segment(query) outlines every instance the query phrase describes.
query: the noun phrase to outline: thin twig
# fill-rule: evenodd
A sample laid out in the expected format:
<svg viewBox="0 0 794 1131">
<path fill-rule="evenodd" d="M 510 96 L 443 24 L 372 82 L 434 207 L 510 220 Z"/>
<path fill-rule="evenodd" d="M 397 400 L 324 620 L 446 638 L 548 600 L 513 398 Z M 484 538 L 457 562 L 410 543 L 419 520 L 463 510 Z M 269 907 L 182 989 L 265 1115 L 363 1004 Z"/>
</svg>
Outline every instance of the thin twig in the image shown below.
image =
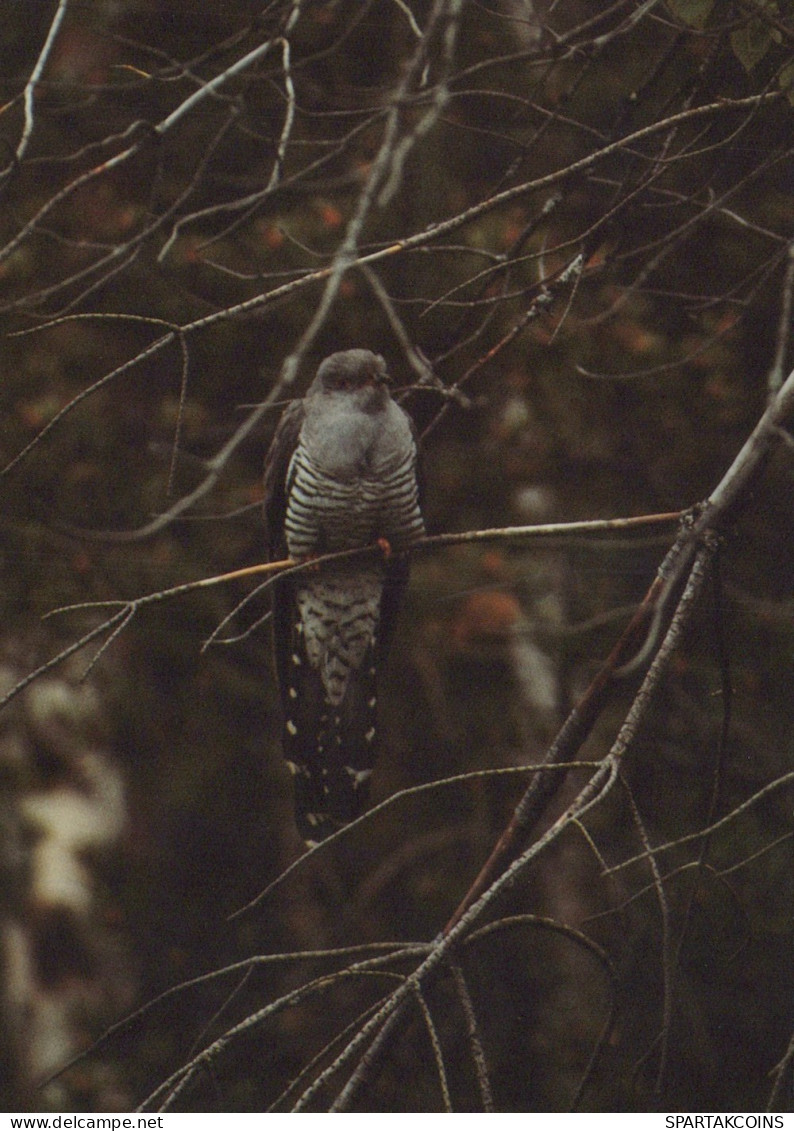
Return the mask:
<svg viewBox="0 0 794 1131">
<path fill-rule="evenodd" d="M 17 164 L 21 162 L 25 154 L 32 136 L 34 125 L 34 104 L 36 88 L 42 76 L 65 16 L 69 0 L 60 0 L 54 15 L 46 38 L 33 70 L 23 92 L 24 122 L 22 134 L 16 150 L 16 158 Z"/>
</svg>

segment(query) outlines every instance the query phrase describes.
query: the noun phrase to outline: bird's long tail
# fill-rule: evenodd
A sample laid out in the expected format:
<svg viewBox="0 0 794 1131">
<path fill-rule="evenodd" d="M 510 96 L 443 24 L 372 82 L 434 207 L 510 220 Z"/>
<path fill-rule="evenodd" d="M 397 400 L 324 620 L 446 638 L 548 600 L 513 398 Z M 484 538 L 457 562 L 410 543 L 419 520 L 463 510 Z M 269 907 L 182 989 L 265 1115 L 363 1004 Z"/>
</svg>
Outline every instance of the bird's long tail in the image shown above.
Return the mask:
<svg viewBox="0 0 794 1131">
<path fill-rule="evenodd" d="M 376 752 L 376 675 L 373 643 L 368 650 L 360 667 L 349 673 L 344 696 L 337 706 L 330 702 L 320 672 L 309 664 L 305 651 L 293 652 L 293 676 L 287 698 L 291 709 L 287 715 L 284 730 L 284 753 L 294 778 L 296 820 L 300 834 L 309 842 L 318 842 L 357 817 L 366 804 L 368 782 Z"/>
</svg>

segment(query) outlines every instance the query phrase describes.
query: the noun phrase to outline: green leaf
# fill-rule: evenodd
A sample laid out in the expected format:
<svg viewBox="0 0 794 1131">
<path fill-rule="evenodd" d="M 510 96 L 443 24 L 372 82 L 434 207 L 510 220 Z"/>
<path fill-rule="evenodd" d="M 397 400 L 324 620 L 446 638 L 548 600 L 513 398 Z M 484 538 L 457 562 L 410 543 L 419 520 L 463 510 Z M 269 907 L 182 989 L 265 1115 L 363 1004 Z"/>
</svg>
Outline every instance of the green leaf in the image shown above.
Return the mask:
<svg viewBox="0 0 794 1131">
<path fill-rule="evenodd" d="M 701 29 L 705 26 L 714 4 L 714 0 L 668 0 L 668 5 L 674 15 L 691 27 Z"/>
<path fill-rule="evenodd" d="M 751 18 L 731 35 L 731 41 L 734 52 L 744 67 L 748 72 L 754 68 L 756 64 L 762 60 L 774 42 L 780 42 L 780 33 L 763 20 L 758 18 Z M 778 6 L 775 0 L 767 0 L 762 6 L 773 15 L 778 15 Z"/>
<path fill-rule="evenodd" d="M 778 84 L 780 89 L 786 96 L 791 104 L 794 105 L 794 61 L 783 67 L 778 77 Z"/>
</svg>

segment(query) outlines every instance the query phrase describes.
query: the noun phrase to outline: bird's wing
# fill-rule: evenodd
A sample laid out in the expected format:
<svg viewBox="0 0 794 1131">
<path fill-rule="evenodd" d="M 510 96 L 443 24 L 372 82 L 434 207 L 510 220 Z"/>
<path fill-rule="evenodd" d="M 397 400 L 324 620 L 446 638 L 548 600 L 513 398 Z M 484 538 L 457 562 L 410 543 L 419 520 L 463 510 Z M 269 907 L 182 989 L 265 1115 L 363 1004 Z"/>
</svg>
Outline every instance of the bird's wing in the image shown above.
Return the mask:
<svg viewBox="0 0 794 1131">
<path fill-rule="evenodd" d="M 387 654 L 402 605 L 410 574 L 410 555 L 403 553 L 397 553 L 386 563 L 383 592 L 380 609 L 380 621 L 378 637 L 378 659 L 382 664 Z M 419 507 L 421 511 L 424 493 L 424 479 L 418 431 L 412 418 L 405 410 L 401 408 L 408 422 L 416 454 L 416 476 Z"/>
<path fill-rule="evenodd" d="M 302 400 L 294 400 L 284 411 L 275 432 L 265 460 L 264 477 L 264 510 L 266 530 L 266 542 L 269 561 L 278 560 L 287 556 L 285 524 L 288 496 L 287 478 L 290 462 L 297 446 L 305 414 Z"/>
<path fill-rule="evenodd" d="M 265 460 L 264 479 L 264 508 L 267 555 L 270 562 L 287 558 L 285 523 L 289 489 L 287 480 L 291 460 L 297 446 L 304 415 L 304 406 L 302 400 L 294 400 L 284 411 L 275 432 Z M 275 580 L 273 587 L 273 618 L 274 650 L 280 694 L 284 703 L 289 687 L 289 660 L 294 623 L 294 580 L 290 577 Z"/>
</svg>

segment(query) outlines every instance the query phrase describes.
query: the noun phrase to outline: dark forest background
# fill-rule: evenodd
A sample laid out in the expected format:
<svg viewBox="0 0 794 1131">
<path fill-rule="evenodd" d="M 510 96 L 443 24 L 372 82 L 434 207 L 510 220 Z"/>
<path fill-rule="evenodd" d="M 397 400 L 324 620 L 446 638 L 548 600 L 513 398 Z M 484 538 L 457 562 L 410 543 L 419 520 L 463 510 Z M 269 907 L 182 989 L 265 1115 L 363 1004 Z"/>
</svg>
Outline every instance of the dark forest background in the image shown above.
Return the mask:
<svg viewBox="0 0 794 1131">
<path fill-rule="evenodd" d="M 641 601 L 675 532 L 675 516 L 712 492 L 790 369 L 794 265 L 794 12 L 788 0 L 270 0 L 199 4 L 168 0 L 5 0 L 0 23 L 0 648 L 0 943 L 0 1102 L 9 1110 L 128 1110 L 236 1025 L 235 1033 L 157 1099 L 188 1110 L 328 1110 L 357 1060 L 321 1075 L 426 951 L 476 877 L 548 744 Z M 785 430 L 722 536 L 717 564 L 604 800 L 557 835 L 476 922 L 445 969 L 417 994 L 376 1071 L 349 1100 L 356 1111 L 791 1109 L 794 1018 L 792 809 L 794 454 Z M 298 866 L 254 908 L 230 920 L 298 856 L 270 652 L 266 588 L 218 626 L 264 579 L 251 575 L 128 608 L 120 603 L 262 562 L 261 464 L 283 402 L 302 393 L 325 354 L 358 345 L 382 353 L 423 438 L 426 522 L 431 534 L 646 515 L 673 515 L 633 528 L 541 540 L 517 534 L 418 552 L 383 695 L 385 743 L 373 781 L 373 803 L 419 785 Z M 551 827 L 611 747 L 643 672 L 620 679 L 538 827 Z M 42 1082 L 127 1014 L 161 993 L 168 995 L 47 1085 Z M 235 962 L 234 972 L 172 993 L 172 988 Z"/>
</svg>

